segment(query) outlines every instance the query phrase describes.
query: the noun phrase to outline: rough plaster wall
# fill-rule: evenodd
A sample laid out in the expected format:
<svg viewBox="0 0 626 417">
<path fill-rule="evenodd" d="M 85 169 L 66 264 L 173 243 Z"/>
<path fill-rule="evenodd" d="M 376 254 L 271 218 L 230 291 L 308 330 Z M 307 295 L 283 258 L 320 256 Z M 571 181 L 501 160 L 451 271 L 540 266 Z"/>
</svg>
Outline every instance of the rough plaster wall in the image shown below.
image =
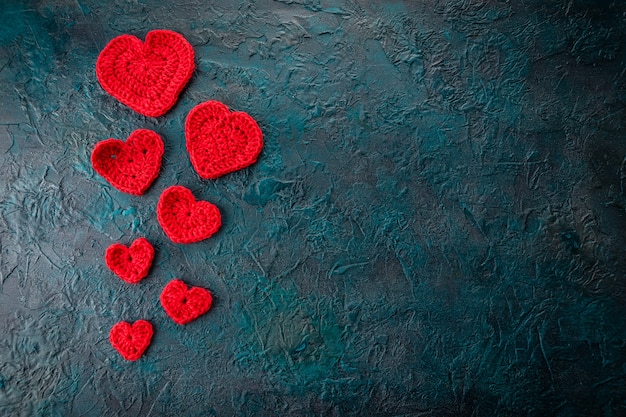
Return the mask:
<svg viewBox="0 0 626 417">
<path fill-rule="evenodd" d="M 626 7 L 620 1 L 376 1 L 117 1 L 71 0 L 22 2 L 2 0 L 0 17 L 0 415 L 13 416 L 227 416 L 455 416 L 626 415 L 625 239 Z M 159 119 L 144 118 L 114 100 L 99 87 L 94 74 L 96 56 L 111 38 L 126 32 L 141 37 L 157 27 L 179 31 L 195 46 L 197 70 L 174 109 Z M 252 115 L 264 131 L 266 144 L 258 164 L 214 181 L 201 181 L 192 168 L 184 144 L 183 118 L 194 105 L 213 98 Z M 92 170 L 89 157 L 95 143 L 109 137 L 124 138 L 135 128 L 153 128 L 165 138 L 166 148 L 161 175 L 143 198 L 124 195 L 111 187 Z M 156 222 L 155 206 L 161 191 L 173 184 L 182 184 L 220 207 L 225 224 L 217 235 L 202 243 L 181 246 L 169 242 Z M 157 302 L 162 287 L 174 277 L 211 289 L 217 301 L 209 314 L 185 327 L 174 325 Z M 128 242 L 145 235 L 158 249 L 151 275 L 138 286 L 125 285 L 105 268 L 102 253 L 114 241 Z M 108 331 L 119 320 L 149 319 L 155 326 L 154 340 L 142 360 L 128 364 L 109 346 Z"/>
</svg>

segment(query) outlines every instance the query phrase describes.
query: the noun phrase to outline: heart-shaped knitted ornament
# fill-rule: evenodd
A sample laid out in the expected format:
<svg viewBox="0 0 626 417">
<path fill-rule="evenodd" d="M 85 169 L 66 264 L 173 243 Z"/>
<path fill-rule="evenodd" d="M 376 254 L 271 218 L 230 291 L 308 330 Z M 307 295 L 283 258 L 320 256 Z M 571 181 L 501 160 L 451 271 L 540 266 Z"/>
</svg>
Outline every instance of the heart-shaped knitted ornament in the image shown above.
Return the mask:
<svg viewBox="0 0 626 417">
<path fill-rule="evenodd" d="M 98 80 L 105 91 L 138 113 L 151 117 L 157 117 L 166 113 L 176 102 L 180 93 L 191 77 L 195 67 L 193 48 L 181 34 L 167 30 L 153 30 L 147 34 L 145 43 L 136 37 L 128 34 L 119 36 L 110 41 L 100 54 L 96 64 L 96 73 Z"/>
<path fill-rule="evenodd" d="M 194 243 L 208 238 L 218 231 L 221 225 L 221 215 L 219 209 L 214 205 L 207 201 L 197 201 L 190 190 L 182 186 L 171 186 L 164 191 L 161 196 L 157 205 L 157 218 L 166 235 L 175 243 Z"/>
<path fill-rule="evenodd" d="M 146 238 L 138 238 L 128 247 L 118 243 L 113 244 L 107 248 L 105 255 L 106 264 L 111 271 L 124 281 L 130 283 L 135 284 L 142 280 L 147 275 L 152 263 L 154 256 L 154 248 Z"/>
<path fill-rule="evenodd" d="M 144 320 L 138 320 L 131 325 L 127 322 L 123 321 L 119 322 L 112 327 L 110 331 L 109 338 L 111 345 L 121 354 L 123 358 L 129 361 L 134 361 L 140 358 L 150 344 L 153 333 L 153 329 L 152 324 Z"/>
<path fill-rule="evenodd" d="M 225 174 L 247 167 L 255 162 L 263 146 L 263 139 L 261 130 L 255 120 L 245 112 L 230 112 L 227 106 L 217 101 L 208 101 L 198 105 L 191 110 L 187 116 L 185 126 L 186 144 L 192 165 L 201 178 L 208 179 L 213 179 Z"/>
<path fill-rule="evenodd" d="M 103 177 L 114 187 L 123 192 L 135 195 L 142 195 L 158 176 L 164 151 L 164 145 L 160 136 L 151 130 L 143 129 L 137 129 L 129 136 L 126 142 L 116 139 L 107 139 L 96 144 L 91 156 L 91 160 L 94 170 Z"/>
<path fill-rule="evenodd" d="M 208 290 L 198 287 L 189 287 L 181 280 L 176 279 L 169 282 L 162 291 L 160 298 L 161 303 L 166 313 L 179 325 L 183 325 L 192 321 L 209 311 L 212 304 L 212 295 Z"/>
</svg>

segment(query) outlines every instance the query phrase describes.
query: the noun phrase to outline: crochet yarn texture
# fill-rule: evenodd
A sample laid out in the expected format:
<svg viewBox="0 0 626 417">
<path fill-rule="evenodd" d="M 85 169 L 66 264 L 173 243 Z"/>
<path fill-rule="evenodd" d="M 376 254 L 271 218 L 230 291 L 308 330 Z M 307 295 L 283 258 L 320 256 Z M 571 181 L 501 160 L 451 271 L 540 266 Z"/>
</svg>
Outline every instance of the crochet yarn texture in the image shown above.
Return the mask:
<svg viewBox="0 0 626 417">
<path fill-rule="evenodd" d="M 166 313 L 179 325 L 183 325 L 192 321 L 209 311 L 212 304 L 212 295 L 208 290 L 198 287 L 188 287 L 183 281 L 176 279 L 169 282 L 164 288 L 159 299 Z"/>
<path fill-rule="evenodd" d="M 180 93 L 191 77 L 195 67 L 193 48 L 181 34 L 167 30 L 153 30 L 147 34 L 145 43 L 136 37 L 126 34 L 117 37 L 110 41 L 99 55 L 96 65 L 97 78 L 103 89 L 118 100 L 140 114 L 151 117 L 157 117 L 166 113 L 176 102 Z"/>
<path fill-rule="evenodd" d="M 138 238 L 128 247 L 118 243 L 113 244 L 107 248 L 105 255 L 106 264 L 111 271 L 125 282 L 133 284 L 137 283 L 147 276 L 154 257 L 154 248 L 146 238 Z"/>
<path fill-rule="evenodd" d="M 172 186 L 164 190 L 157 205 L 157 219 L 166 235 L 175 243 L 194 243 L 208 238 L 218 231 L 221 225 L 221 215 L 219 209 L 214 205 L 207 201 L 197 201 L 190 190 L 182 186 Z"/>
<path fill-rule="evenodd" d="M 111 345 L 121 354 L 123 358 L 129 361 L 134 361 L 140 358 L 151 343 L 151 339 L 153 335 L 153 329 L 152 324 L 144 320 L 138 320 L 131 325 L 127 322 L 123 321 L 119 322 L 112 327 L 110 331 L 109 338 Z"/>
<path fill-rule="evenodd" d="M 96 144 L 91 156 L 92 165 L 95 171 L 117 189 L 123 192 L 138 196 L 144 193 L 158 176 L 164 151 L 163 139 L 156 133 L 147 129 L 138 129 L 131 133 L 126 142 L 116 139 L 107 139 Z"/>
<path fill-rule="evenodd" d="M 186 144 L 192 165 L 201 178 L 208 179 L 213 179 L 225 174 L 247 167 L 255 162 L 263 147 L 263 139 L 262 132 L 255 120 L 245 112 L 230 112 L 227 106 L 217 101 L 208 101 L 198 105 L 191 110 L 187 116 L 185 126 Z"/>
</svg>

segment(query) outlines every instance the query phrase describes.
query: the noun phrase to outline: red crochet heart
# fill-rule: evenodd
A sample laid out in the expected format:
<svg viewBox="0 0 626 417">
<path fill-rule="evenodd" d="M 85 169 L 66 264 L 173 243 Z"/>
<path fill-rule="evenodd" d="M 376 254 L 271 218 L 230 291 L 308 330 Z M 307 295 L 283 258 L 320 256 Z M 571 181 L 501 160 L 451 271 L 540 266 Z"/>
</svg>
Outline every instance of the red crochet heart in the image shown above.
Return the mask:
<svg viewBox="0 0 626 417">
<path fill-rule="evenodd" d="M 96 73 L 98 80 L 105 91 L 138 113 L 151 117 L 157 117 L 166 113 L 176 102 L 180 93 L 191 77 L 195 67 L 193 48 L 181 34 L 167 30 L 153 30 L 147 34 L 145 43 L 136 37 L 128 34 L 119 36 L 110 41 L 100 54 L 96 64 Z"/>
<path fill-rule="evenodd" d="M 161 196 L 157 205 L 157 218 L 166 235 L 175 243 L 191 243 L 201 241 L 211 236 L 218 231 L 221 225 L 221 215 L 219 209 L 214 205 L 206 201 L 197 201 L 190 190 L 182 186 L 171 186 L 164 191 Z"/>
<path fill-rule="evenodd" d="M 147 275 L 152 263 L 154 256 L 154 248 L 146 238 L 138 238 L 133 242 L 129 248 L 121 244 L 117 243 L 113 244 L 107 248 L 105 255 L 106 264 L 112 272 L 124 281 L 130 283 L 135 284 L 142 280 Z"/>
<path fill-rule="evenodd" d="M 91 160 L 94 169 L 114 187 L 120 191 L 135 195 L 142 195 L 158 176 L 164 151 L 164 145 L 160 136 L 151 130 L 140 129 L 134 131 L 125 142 L 115 139 L 108 139 L 97 143 L 92 153 Z"/>
<path fill-rule="evenodd" d="M 247 167 L 255 162 L 263 146 L 262 132 L 254 119 L 244 112 L 232 112 L 222 103 L 215 101 L 208 101 L 198 105 L 191 110 L 187 117 L 185 125 L 186 145 L 193 167 L 200 176 L 205 179 L 213 179 L 225 174 Z"/>
<path fill-rule="evenodd" d="M 127 361 L 134 361 L 140 358 L 150 344 L 153 333 L 153 329 L 152 324 L 144 320 L 138 320 L 132 325 L 124 321 L 119 322 L 112 327 L 110 331 L 109 338 L 111 344 Z"/>
<path fill-rule="evenodd" d="M 188 287 L 183 281 L 176 279 L 169 282 L 162 291 L 160 298 L 161 303 L 166 313 L 179 325 L 183 325 L 192 321 L 209 311 L 212 304 L 212 295 L 208 290 L 198 287 Z"/>
</svg>

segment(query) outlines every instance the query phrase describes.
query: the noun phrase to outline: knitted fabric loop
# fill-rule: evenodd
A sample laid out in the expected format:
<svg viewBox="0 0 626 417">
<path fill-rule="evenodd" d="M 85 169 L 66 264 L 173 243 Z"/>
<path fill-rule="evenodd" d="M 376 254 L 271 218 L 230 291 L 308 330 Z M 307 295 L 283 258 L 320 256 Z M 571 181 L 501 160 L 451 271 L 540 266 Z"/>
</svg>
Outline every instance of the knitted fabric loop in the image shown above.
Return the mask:
<svg viewBox="0 0 626 417">
<path fill-rule="evenodd" d="M 138 320 L 131 325 L 127 322 L 123 321 L 119 322 L 112 327 L 110 331 L 109 338 L 111 345 L 121 354 L 123 358 L 129 361 L 134 361 L 140 358 L 151 343 L 151 339 L 153 335 L 153 329 L 152 324 L 144 320 Z"/>
<path fill-rule="evenodd" d="M 157 117 L 166 113 L 176 102 L 179 95 L 191 77 L 195 67 L 193 48 L 181 34 L 167 30 L 154 30 L 147 34 L 145 43 L 136 37 L 126 34 L 112 39 L 101 52 L 96 63 L 96 75 L 103 89 L 118 100 L 140 114 L 151 117 Z"/>
<path fill-rule="evenodd" d="M 221 226 L 221 215 L 219 209 L 214 205 L 207 201 L 197 201 L 190 190 L 182 186 L 171 186 L 164 191 L 161 196 L 157 205 L 157 218 L 166 235 L 175 243 L 180 243 L 184 244 L 197 242 L 208 238 L 218 231 Z"/>
<path fill-rule="evenodd" d="M 169 282 L 164 288 L 159 299 L 166 313 L 171 317 L 173 321 L 180 325 L 183 325 L 192 321 L 209 311 L 212 304 L 212 295 L 208 290 L 198 287 L 188 287 L 183 281 L 176 279 Z"/>
<path fill-rule="evenodd" d="M 255 162 L 263 147 L 263 137 L 262 132 L 255 120 L 245 112 L 232 112 L 223 104 L 217 101 L 208 101 L 195 106 L 187 116 L 185 126 L 186 144 L 192 165 L 201 178 L 208 179 L 213 179 L 225 174 L 247 167 Z"/>
<path fill-rule="evenodd" d="M 111 271 L 124 281 L 133 284 L 137 283 L 147 276 L 154 257 L 154 248 L 146 238 L 138 238 L 128 247 L 118 243 L 113 244 L 107 248 L 105 255 L 106 264 Z"/>
<path fill-rule="evenodd" d="M 147 129 L 138 129 L 131 133 L 126 142 L 116 139 L 107 139 L 96 144 L 91 156 L 91 160 L 94 170 L 104 178 L 115 188 L 126 193 L 139 196 L 144 193 L 158 176 L 161 166 L 162 157 L 164 153 L 164 146 L 163 141 L 157 133 Z"/>
</svg>

